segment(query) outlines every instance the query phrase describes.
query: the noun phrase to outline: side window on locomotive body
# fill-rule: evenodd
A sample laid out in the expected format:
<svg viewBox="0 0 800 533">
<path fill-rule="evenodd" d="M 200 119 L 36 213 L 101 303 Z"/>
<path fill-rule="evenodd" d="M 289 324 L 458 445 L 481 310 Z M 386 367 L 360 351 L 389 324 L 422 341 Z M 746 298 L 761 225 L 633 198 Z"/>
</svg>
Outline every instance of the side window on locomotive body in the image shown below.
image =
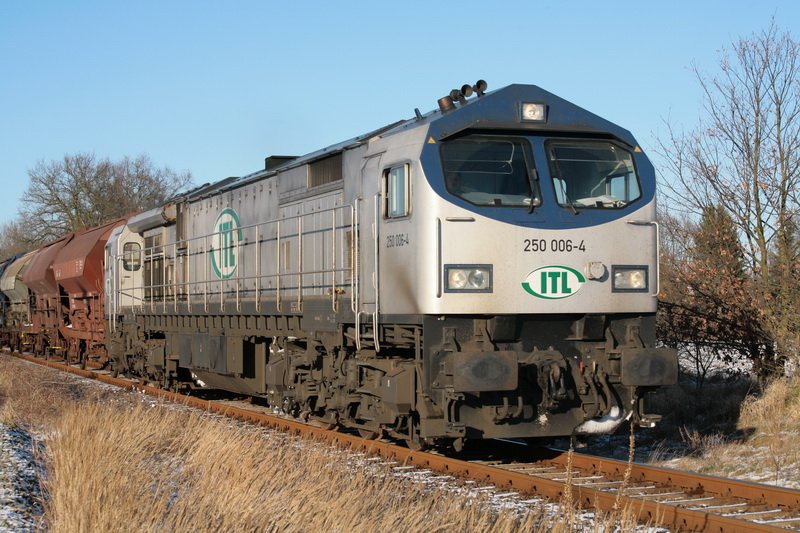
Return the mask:
<svg viewBox="0 0 800 533">
<path fill-rule="evenodd" d="M 141 247 L 140 243 L 130 242 L 123 245 L 123 268 L 127 271 L 138 271 L 141 267 Z"/>
<path fill-rule="evenodd" d="M 546 143 L 549 167 L 558 204 L 563 207 L 612 209 L 625 207 L 641 197 L 641 189 L 631 153 L 617 144 L 609 141 L 577 140 L 551 140 Z"/>
<path fill-rule="evenodd" d="M 410 211 L 410 195 L 409 164 L 401 164 L 403 165 L 394 166 L 384 171 L 384 182 L 385 198 L 384 215 L 386 219 L 402 218 L 408 216 Z"/>
<path fill-rule="evenodd" d="M 539 205 L 541 201 L 536 173 L 528 141 L 522 138 L 508 137 L 494 137 L 483 135 L 469 135 L 464 137 L 443 142 L 441 146 L 441 155 L 445 186 L 449 193 L 474 205 L 486 207 L 529 207 Z"/>
</svg>

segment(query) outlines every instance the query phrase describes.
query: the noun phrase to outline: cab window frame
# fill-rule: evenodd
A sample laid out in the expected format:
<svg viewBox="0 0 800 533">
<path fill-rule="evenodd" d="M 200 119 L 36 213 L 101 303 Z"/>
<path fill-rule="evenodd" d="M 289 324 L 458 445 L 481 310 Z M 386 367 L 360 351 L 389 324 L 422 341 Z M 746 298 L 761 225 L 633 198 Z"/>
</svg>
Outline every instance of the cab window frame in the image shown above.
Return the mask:
<svg viewBox="0 0 800 533">
<path fill-rule="evenodd" d="M 411 166 L 409 162 L 389 165 L 383 171 L 383 190 L 384 194 L 383 209 L 383 218 L 390 221 L 408 218 L 411 214 L 411 189 L 410 180 Z"/>
<path fill-rule="evenodd" d="M 443 176 L 444 189 L 452 197 L 482 209 L 530 209 L 542 206 L 542 194 L 533 143 L 528 135 L 498 134 L 476 132 L 442 141 L 439 154 Z M 476 159 L 453 159 L 451 154 L 447 153 L 451 143 L 499 144 L 505 142 L 513 146 L 508 161 L 497 159 L 480 160 Z M 502 165 L 508 165 L 511 171 L 506 175 L 513 176 L 520 171 L 513 167 L 512 162 L 521 160 L 524 166 L 524 183 L 527 188 L 527 195 L 516 192 L 492 192 L 482 189 L 481 175 L 503 175 Z M 501 182 L 495 181 L 495 186 L 508 187 L 520 186 L 523 182 L 518 176 L 511 180 Z M 464 156 L 480 155 L 480 149 L 476 148 L 472 153 L 465 151 Z M 518 145 L 521 154 L 516 155 L 514 151 Z M 504 200 L 519 200 L 512 203 L 505 203 Z M 468 168 L 473 164 L 477 168 Z M 457 168 L 459 161 L 462 168 Z"/>
<path fill-rule="evenodd" d="M 122 265 L 124 270 L 130 272 L 135 272 L 140 270 L 142 266 L 142 247 L 140 243 L 136 242 L 127 242 L 123 244 Z M 135 257 L 135 261 L 132 259 Z"/>
<path fill-rule="evenodd" d="M 566 138 L 552 137 L 544 140 L 545 156 L 556 205 L 563 209 L 572 210 L 617 210 L 626 208 L 640 201 L 644 195 L 641 178 L 636 162 L 633 150 L 627 146 L 614 140 L 601 138 Z M 617 167 L 628 162 L 630 166 L 624 166 L 628 171 L 620 174 L 610 173 L 600 178 L 589 196 L 572 198 L 567 189 L 568 182 L 562 177 L 562 162 L 564 158 L 555 157 L 553 149 L 559 145 L 576 149 L 582 144 L 588 147 L 600 148 L 603 144 L 613 150 L 618 150 L 627 155 L 627 160 L 617 157 Z M 621 178 L 626 199 L 619 199 L 610 194 L 616 189 Z M 605 189 L 598 194 L 594 194 L 600 183 L 604 181 Z M 593 199 L 597 199 L 594 203 L 589 203 Z M 602 172 L 596 175 L 601 176 Z"/>
</svg>

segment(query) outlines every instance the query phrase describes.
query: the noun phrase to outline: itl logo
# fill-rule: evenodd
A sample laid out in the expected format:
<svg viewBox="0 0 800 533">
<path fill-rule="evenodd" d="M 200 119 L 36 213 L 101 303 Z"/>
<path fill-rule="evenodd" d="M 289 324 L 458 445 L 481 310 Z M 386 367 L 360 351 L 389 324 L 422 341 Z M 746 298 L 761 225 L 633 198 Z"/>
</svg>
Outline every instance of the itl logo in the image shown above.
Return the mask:
<svg viewBox="0 0 800 533">
<path fill-rule="evenodd" d="M 214 227 L 210 252 L 213 269 L 218 278 L 225 279 L 229 278 L 236 272 L 239 243 L 242 239 L 242 232 L 239 217 L 233 209 L 227 208 L 220 213 L 216 220 Z"/>
<path fill-rule="evenodd" d="M 569 297 L 577 293 L 583 286 L 586 281 L 585 275 L 572 268 L 563 266 L 545 266 L 535 270 L 528 275 L 522 285 L 526 292 L 539 298 L 548 299 L 561 299 Z"/>
</svg>

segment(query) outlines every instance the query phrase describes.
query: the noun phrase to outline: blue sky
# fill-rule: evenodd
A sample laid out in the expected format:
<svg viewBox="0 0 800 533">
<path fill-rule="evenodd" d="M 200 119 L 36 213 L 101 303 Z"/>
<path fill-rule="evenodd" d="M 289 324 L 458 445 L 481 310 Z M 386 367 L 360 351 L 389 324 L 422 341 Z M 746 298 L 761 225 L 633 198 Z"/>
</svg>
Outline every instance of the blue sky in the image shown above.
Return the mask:
<svg viewBox="0 0 800 533">
<path fill-rule="evenodd" d="M 512 83 L 534 83 L 631 130 L 645 149 L 653 148 L 666 120 L 682 127 L 693 128 L 701 113 L 701 94 L 691 66 L 714 74 L 722 49 L 735 39 L 767 28 L 773 15 L 779 27 L 800 40 L 800 2 L 791 0 L 731 1 L 602 1 L 388 2 L 154 1 L 119 2 L 38 0 L 4 0 L 0 6 L 0 224 L 14 219 L 28 180 L 27 171 L 37 163 L 84 151 L 112 159 L 146 153 L 158 164 L 191 171 L 197 184 L 258 170 L 268 154 L 300 155 L 413 115 L 415 106 L 427 112 L 452 88 L 484 78 L 492 89 Z"/>
</svg>

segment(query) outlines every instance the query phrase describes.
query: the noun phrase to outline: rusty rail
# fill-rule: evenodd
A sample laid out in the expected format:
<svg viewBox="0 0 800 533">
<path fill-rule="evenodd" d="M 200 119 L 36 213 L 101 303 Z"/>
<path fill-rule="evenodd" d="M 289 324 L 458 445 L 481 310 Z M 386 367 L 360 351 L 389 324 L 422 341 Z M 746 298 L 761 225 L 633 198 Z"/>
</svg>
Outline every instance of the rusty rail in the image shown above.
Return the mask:
<svg viewBox="0 0 800 533">
<path fill-rule="evenodd" d="M 509 465 L 485 464 L 409 449 L 389 442 L 363 439 L 357 436 L 311 426 L 300 422 L 168 391 L 26 355 L 15 354 L 22 359 L 130 390 L 138 390 L 158 398 L 175 402 L 335 445 L 363 452 L 401 463 L 491 484 L 501 488 L 562 501 L 567 485 L 563 479 L 553 479 L 513 470 Z M 702 510 L 686 508 L 573 483 L 570 487 L 572 501 L 587 509 L 598 509 L 608 512 L 620 508 L 636 516 L 640 523 L 663 526 L 674 531 L 711 531 L 723 533 L 740 533 L 778 531 L 787 531 L 775 525 L 755 522 Z M 692 495 L 709 493 L 719 497 L 745 500 L 752 505 L 768 504 L 800 516 L 800 491 L 655 467 L 634 463 L 628 479 L 632 482 L 649 482 L 679 488 Z M 628 466 L 627 462 L 580 454 L 569 455 L 562 452 L 541 462 L 605 475 L 614 478 L 621 478 Z"/>
</svg>

